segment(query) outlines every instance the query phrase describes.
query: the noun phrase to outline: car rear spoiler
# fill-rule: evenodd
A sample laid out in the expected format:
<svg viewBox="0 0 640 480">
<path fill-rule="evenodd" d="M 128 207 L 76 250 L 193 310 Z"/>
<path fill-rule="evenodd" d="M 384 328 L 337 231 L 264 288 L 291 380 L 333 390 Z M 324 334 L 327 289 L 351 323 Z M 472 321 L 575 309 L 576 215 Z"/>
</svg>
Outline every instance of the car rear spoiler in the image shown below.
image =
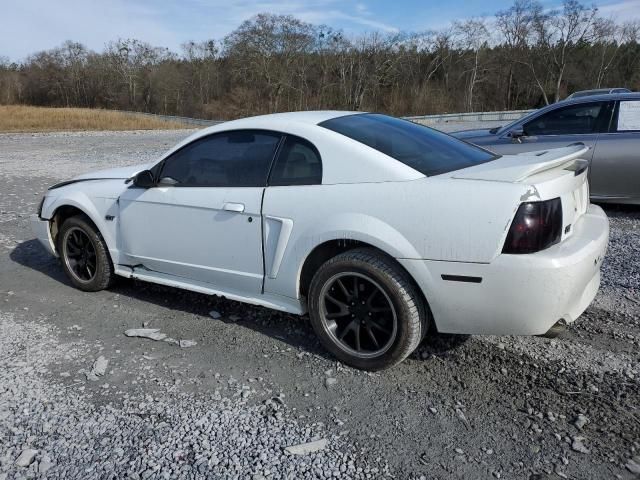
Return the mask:
<svg viewBox="0 0 640 480">
<path fill-rule="evenodd" d="M 583 155 L 591 148 L 580 142 L 576 142 L 565 147 L 529 152 L 524 152 L 517 155 L 533 159 L 520 174 L 516 181 L 521 181 L 533 175 L 547 171 L 569 163 L 573 160 L 575 160 L 572 164 L 565 167 L 566 170 L 574 171 L 576 176 L 583 172 L 588 166 L 588 161 L 579 159 Z"/>
<path fill-rule="evenodd" d="M 588 161 L 580 159 L 590 148 L 581 143 L 575 143 L 565 147 L 522 153 L 514 155 L 506 155 L 495 160 L 455 172 L 452 178 L 461 179 L 471 179 L 515 183 L 523 181 L 529 177 L 550 170 L 562 167 L 580 174 L 588 167 Z"/>
</svg>

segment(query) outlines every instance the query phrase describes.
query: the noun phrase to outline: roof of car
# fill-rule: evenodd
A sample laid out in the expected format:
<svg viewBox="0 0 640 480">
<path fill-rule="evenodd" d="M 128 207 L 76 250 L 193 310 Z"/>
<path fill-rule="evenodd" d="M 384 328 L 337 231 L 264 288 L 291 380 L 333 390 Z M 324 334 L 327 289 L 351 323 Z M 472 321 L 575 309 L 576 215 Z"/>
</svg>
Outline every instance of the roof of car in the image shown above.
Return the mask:
<svg viewBox="0 0 640 480">
<path fill-rule="evenodd" d="M 575 91 L 566 98 L 574 98 L 577 96 L 592 95 L 602 93 L 629 93 L 632 91 L 624 87 L 611 87 L 607 88 L 600 88 L 577 91 Z"/>
<path fill-rule="evenodd" d="M 578 103 L 595 101 L 602 100 L 622 100 L 626 99 L 633 100 L 640 99 L 640 92 L 624 92 L 620 93 L 607 93 L 597 94 L 572 98 L 568 98 L 563 100 L 551 105 Z"/>
<path fill-rule="evenodd" d="M 217 133 L 238 130 L 263 130 L 277 132 L 300 137 L 312 143 L 320 152 L 323 157 L 322 164 L 324 184 L 348 183 L 369 183 L 393 181 L 406 181 L 420 179 L 425 175 L 409 166 L 393 159 L 384 153 L 331 130 L 318 125 L 324 121 L 345 116 L 366 113 L 353 111 L 306 111 L 300 112 L 278 113 L 251 117 L 220 123 L 195 132 L 166 152 L 161 158 L 165 158 L 186 145 L 200 138 Z"/>
<path fill-rule="evenodd" d="M 367 112 L 328 110 L 318 110 L 316 111 L 304 111 L 277 113 L 254 116 L 231 120 L 216 124 L 198 131 L 187 140 L 192 140 L 196 138 L 220 131 L 238 129 L 261 129 L 287 131 L 292 128 L 296 129 L 318 125 L 324 121 L 339 117 L 357 114 L 366 113 Z"/>
<path fill-rule="evenodd" d="M 266 120 L 273 121 L 288 121 L 312 124 L 318 124 L 324 121 L 331 119 L 348 115 L 357 114 L 366 112 L 331 110 L 316 110 L 314 111 L 301 111 L 269 114 L 243 118 L 236 120 L 232 122 L 242 122 L 246 121 L 250 122 Z"/>
<path fill-rule="evenodd" d="M 239 129 L 262 129 L 280 131 L 292 133 L 291 129 L 297 130 L 316 126 L 324 121 L 340 117 L 357 114 L 365 113 L 367 112 L 349 111 L 343 111 L 320 110 L 316 111 L 306 111 L 288 112 L 268 114 L 248 117 L 222 122 L 200 130 L 190 137 L 189 140 L 221 131 Z"/>
<path fill-rule="evenodd" d="M 190 142 L 198 138 L 222 131 L 241 129 L 260 129 L 280 131 L 292 133 L 291 130 L 298 130 L 313 127 L 324 121 L 344 116 L 367 112 L 347 111 L 317 110 L 319 111 L 305 111 L 277 113 L 248 117 L 222 122 L 199 130 L 178 144 L 172 149 L 168 153 L 176 150 L 185 144 Z"/>
</svg>

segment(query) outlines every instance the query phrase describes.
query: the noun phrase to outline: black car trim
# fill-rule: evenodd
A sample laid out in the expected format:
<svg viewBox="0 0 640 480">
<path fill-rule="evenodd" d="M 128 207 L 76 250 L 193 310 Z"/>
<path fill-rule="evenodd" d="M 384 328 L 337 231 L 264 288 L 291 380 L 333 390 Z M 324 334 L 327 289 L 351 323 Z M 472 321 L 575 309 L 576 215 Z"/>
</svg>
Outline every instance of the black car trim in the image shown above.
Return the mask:
<svg viewBox="0 0 640 480">
<path fill-rule="evenodd" d="M 107 180 L 126 180 L 125 178 L 119 177 L 99 177 L 97 178 L 92 178 L 74 179 L 60 182 L 49 187 L 48 186 L 48 190 L 52 190 L 76 183 L 88 181 Z"/>
<path fill-rule="evenodd" d="M 441 278 L 446 281 L 453 281 L 471 283 L 482 283 L 482 277 L 480 277 L 459 275 L 441 274 Z"/>
</svg>

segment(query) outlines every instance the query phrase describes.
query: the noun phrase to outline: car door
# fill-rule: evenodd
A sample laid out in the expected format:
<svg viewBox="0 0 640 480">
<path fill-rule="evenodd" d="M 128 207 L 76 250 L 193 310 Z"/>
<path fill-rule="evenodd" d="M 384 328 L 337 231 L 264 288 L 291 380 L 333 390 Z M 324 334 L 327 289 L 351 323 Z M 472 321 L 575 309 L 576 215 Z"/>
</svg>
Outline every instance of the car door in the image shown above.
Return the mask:
<svg viewBox="0 0 640 480">
<path fill-rule="evenodd" d="M 245 295 L 261 293 L 263 276 L 261 204 L 269 169 L 281 135 L 266 131 L 238 130 L 218 133 L 196 140 L 169 156 L 156 169 L 157 185 L 147 189 L 131 187 L 119 199 L 119 248 L 129 265 L 140 265 L 147 269 L 211 284 L 222 290 Z"/>
<path fill-rule="evenodd" d="M 597 141 L 599 132 L 606 131 L 611 115 L 611 102 L 601 101 L 597 102 L 586 102 L 561 106 L 541 114 L 518 125 L 501 135 L 501 141 L 489 148 L 499 154 L 511 154 L 562 147 L 575 142 L 581 142 L 592 148 L 587 155 L 589 161 L 593 153 L 593 148 Z"/>
<path fill-rule="evenodd" d="M 296 297 L 296 286 L 299 273 L 295 256 L 306 253 L 291 251 L 290 243 L 305 229 L 299 225 L 307 220 L 300 216 L 301 205 L 310 206 L 305 202 L 301 203 L 300 199 L 308 200 L 310 192 L 322 184 L 322 161 L 319 151 L 310 141 L 294 135 L 286 135 L 273 166 L 264 198 L 263 216 L 264 220 L 265 293 Z"/>
<path fill-rule="evenodd" d="M 594 200 L 640 200 L 640 99 L 629 99 L 616 102 L 614 116 L 609 133 L 600 134 L 595 150 L 591 168 L 591 195 Z"/>
</svg>

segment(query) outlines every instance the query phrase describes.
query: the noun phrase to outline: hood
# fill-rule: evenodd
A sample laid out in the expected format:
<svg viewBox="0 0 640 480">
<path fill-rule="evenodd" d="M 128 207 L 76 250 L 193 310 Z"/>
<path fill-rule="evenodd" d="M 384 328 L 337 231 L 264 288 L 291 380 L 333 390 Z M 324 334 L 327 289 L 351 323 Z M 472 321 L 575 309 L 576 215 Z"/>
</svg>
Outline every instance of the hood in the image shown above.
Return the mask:
<svg viewBox="0 0 640 480">
<path fill-rule="evenodd" d="M 568 164 L 586 153 L 590 148 L 581 143 L 577 143 L 566 147 L 522 153 L 515 155 L 506 155 L 489 162 L 457 171 L 453 174 L 451 178 L 461 179 L 480 180 L 515 183 L 520 182 L 533 175 L 557 168 Z"/>
<path fill-rule="evenodd" d="M 95 180 L 104 180 L 108 179 L 113 180 L 121 179 L 125 180 L 130 178 L 139 172 L 149 168 L 153 165 L 151 164 L 142 164 L 138 165 L 125 167 L 121 167 L 96 171 L 74 177 L 71 179 L 56 184 L 49 187 L 48 190 L 52 190 L 71 184 L 79 182 Z"/>
<path fill-rule="evenodd" d="M 142 164 L 140 165 L 122 167 L 100 170 L 77 176 L 71 180 L 75 181 L 105 179 L 126 179 L 130 178 L 139 172 L 147 169 L 151 166 L 148 164 Z"/>
<path fill-rule="evenodd" d="M 465 130 L 448 133 L 457 138 L 466 140 L 478 137 L 491 136 L 495 136 L 491 132 L 492 129 L 468 129 L 470 130 Z"/>
</svg>

